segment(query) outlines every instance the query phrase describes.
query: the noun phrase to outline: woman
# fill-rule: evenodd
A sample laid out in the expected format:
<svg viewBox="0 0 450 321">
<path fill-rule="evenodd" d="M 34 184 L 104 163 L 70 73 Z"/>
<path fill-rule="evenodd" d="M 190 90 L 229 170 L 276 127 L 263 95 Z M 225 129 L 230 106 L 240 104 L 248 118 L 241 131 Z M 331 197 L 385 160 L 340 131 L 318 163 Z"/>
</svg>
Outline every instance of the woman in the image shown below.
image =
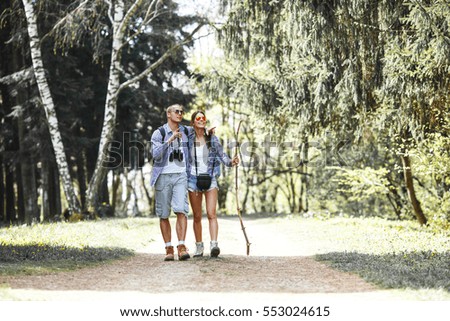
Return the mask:
<svg viewBox="0 0 450 321">
<path fill-rule="evenodd" d="M 205 196 L 207 217 L 209 222 L 210 240 L 210 257 L 216 257 L 220 254 L 220 250 L 217 239 L 218 235 L 218 225 L 216 211 L 218 196 L 218 189 L 217 178 L 220 174 L 220 162 L 229 167 L 239 164 L 239 158 L 236 156 L 231 160 L 229 156 L 223 152 L 223 148 L 215 135 L 206 135 L 206 117 L 204 111 L 195 111 L 191 117 L 191 126 L 193 126 L 194 132 L 190 137 L 191 158 L 193 162 L 188 180 L 189 198 L 194 218 L 194 231 L 196 242 L 196 251 L 193 257 L 198 257 L 203 256 L 204 246 L 202 239 L 202 205 L 203 195 Z M 206 186 L 201 186 L 199 176 L 206 177 Z"/>
</svg>

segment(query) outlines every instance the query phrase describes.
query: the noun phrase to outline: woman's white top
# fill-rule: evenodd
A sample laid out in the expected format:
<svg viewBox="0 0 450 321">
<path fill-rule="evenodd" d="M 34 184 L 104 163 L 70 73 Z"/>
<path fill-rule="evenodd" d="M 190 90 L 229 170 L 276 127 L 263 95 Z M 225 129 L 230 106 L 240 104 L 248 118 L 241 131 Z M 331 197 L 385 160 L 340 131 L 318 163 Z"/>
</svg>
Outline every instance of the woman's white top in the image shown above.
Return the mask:
<svg viewBox="0 0 450 321">
<path fill-rule="evenodd" d="M 201 174 L 208 173 L 208 157 L 209 151 L 206 143 L 198 146 L 198 143 L 196 143 L 195 146 L 195 153 L 194 154 L 194 147 L 192 150 L 192 157 L 193 163 L 191 167 L 191 175 L 195 176 Z M 196 153 L 197 159 L 197 170 L 195 164 L 196 157 L 195 159 L 195 154 Z"/>
</svg>

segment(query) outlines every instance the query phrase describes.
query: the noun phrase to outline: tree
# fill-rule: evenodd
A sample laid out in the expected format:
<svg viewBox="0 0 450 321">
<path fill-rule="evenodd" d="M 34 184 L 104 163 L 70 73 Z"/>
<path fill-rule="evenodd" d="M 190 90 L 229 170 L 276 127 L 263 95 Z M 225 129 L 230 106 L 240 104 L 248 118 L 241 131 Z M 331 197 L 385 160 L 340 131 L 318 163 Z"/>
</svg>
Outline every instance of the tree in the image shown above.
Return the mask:
<svg viewBox="0 0 450 321">
<path fill-rule="evenodd" d="M 113 136 L 116 119 L 117 109 L 117 100 L 120 93 L 126 88 L 135 84 L 146 77 L 157 68 L 176 51 L 184 45 L 192 41 L 192 37 L 204 24 L 200 24 L 179 43 L 167 50 L 158 60 L 154 62 L 138 75 L 134 75 L 125 81 L 121 83 L 120 79 L 121 59 L 121 53 L 125 45 L 127 45 L 126 32 L 127 27 L 131 24 L 133 15 L 143 3 L 143 0 L 137 0 L 126 11 L 124 1 L 119 0 L 108 3 L 109 16 L 112 24 L 112 47 L 108 87 L 105 105 L 105 113 L 100 140 L 99 152 L 96 164 L 95 170 L 90 181 L 87 193 L 88 201 L 88 208 L 92 209 L 98 206 L 98 198 L 100 187 L 106 176 L 107 170 L 106 164 L 108 156 L 108 150 Z M 160 1 L 153 0 L 148 5 L 146 14 L 141 25 L 141 29 L 145 27 L 157 16 L 161 15 Z"/>
<path fill-rule="evenodd" d="M 361 142 L 365 131 L 386 133 L 377 118 L 388 119 L 390 140 L 400 142 L 406 138 L 420 140 L 424 133 L 437 130 L 448 131 L 439 124 L 440 115 L 448 113 L 448 106 L 445 102 L 448 96 L 449 36 L 447 24 L 450 9 L 445 1 L 435 1 L 431 3 L 395 1 L 388 4 L 362 0 L 355 3 L 346 1 L 314 1 L 310 2 L 287 0 L 268 2 L 251 0 L 247 1 L 223 1 L 223 7 L 229 16 L 226 23 L 219 31 L 219 40 L 226 54 L 226 59 L 236 66 L 234 71 L 225 74 L 222 68 L 205 78 L 205 83 L 218 94 L 232 94 L 272 123 L 282 123 L 280 135 L 290 132 L 286 128 L 295 128 L 307 136 L 318 135 L 330 130 L 335 136 Z M 423 225 L 426 221 L 415 198 L 410 172 L 411 164 L 405 161 L 403 167 L 409 193 L 417 219 Z M 397 154 L 404 158 L 408 154 Z"/>
<path fill-rule="evenodd" d="M 44 63 L 54 61 L 47 65 L 46 81 L 39 79 L 41 96 L 46 95 L 42 100 L 49 106 L 50 113 L 46 112 L 47 117 L 52 117 L 52 108 L 58 108 L 58 122 L 48 120 L 49 123 L 61 126 L 63 140 L 52 134 L 53 145 L 64 140 L 69 147 L 64 150 L 69 157 L 65 162 L 58 156 L 58 163 L 64 163 L 61 168 L 66 168 L 68 173 L 77 178 L 82 206 L 93 211 L 103 201 L 105 176 L 108 171 L 108 150 L 115 134 L 123 134 L 117 131 L 118 122 L 124 124 L 123 130 L 129 130 L 130 123 L 126 119 L 132 114 L 134 118 L 133 122 L 147 125 L 149 122 L 143 107 L 152 106 L 151 126 L 159 120 L 159 110 L 166 106 L 168 97 L 183 102 L 186 98 L 180 90 L 174 90 L 171 77 L 176 76 L 176 72 L 183 72 L 183 67 L 178 67 L 180 62 L 184 58 L 179 49 L 191 43 L 193 35 L 200 29 L 203 22 L 195 17 L 181 17 L 175 14 L 176 4 L 170 0 L 116 1 L 60 1 L 26 1 L 28 20 L 38 19 L 37 14 L 41 15 L 40 30 L 43 34 L 40 41 L 41 56 L 33 50 L 33 64 L 37 59 Z M 83 94 L 69 100 L 70 92 L 77 92 L 77 81 L 73 78 L 78 73 L 86 76 L 85 87 L 94 78 L 101 78 L 95 84 L 105 83 L 108 88 L 102 98 L 105 109 L 101 114 L 102 119 L 101 130 L 97 135 L 97 117 L 80 117 L 79 112 L 92 94 Z M 99 65 L 109 65 L 109 77 L 103 78 L 97 76 L 104 71 L 92 72 L 97 68 L 86 64 L 86 54 L 91 54 L 90 59 Z M 91 147 L 95 147 L 95 135 L 101 136 L 97 146 L 99 153 L 93 152 Z M 70 178 L 62 180 L 66 191 L 71 189 Z M 22 78 L 28 75 L 28 69 L 11 76 Z M 118 100 L 123 111 L 118 110 L 124 116 L 117 122 Z M 138 103 L 139 107 L 134 106 L 131 113 L 124 112 L 134 102 Z M 91 86 L 95 99 L 99 98 L 96 86 Z M 61 55 L 59 59 L 48 54 L 49 50 Z M 143 136 L 150 127 L 139 127 Z M 186 25 L 190 25 L 191 32 L 182 30 Z M 51 182 L 52 178 L 43 176 L 44 182 Z M 89 188 L 84 188 L 86 180 L 90 180 Z M 151 77 L 157 84 L 149 86 Z M 99 104 L 90 102 L 97 111 Z M 150 91 L 151 97 L 143 95 L 145 91 Z M 39 41 L 35 33 L 32 41 Z M 50 167 L 44 166 L 45 171 L 50 172 Z M 134 94 L 142 89 L 140 96 Z M 167 19 L 167 14 L 172 14 L 171 19 Z M 75 72 L 70 73 L 71 66 Z M 170 34 L 164 35 L 170 29 Z M 52 130 L 58 132 L 57 127 Z M 83 92 L 86 88 L 80 87 Z M 198 23 L 197 27 L 192 25 Z"/>
<path fill-rule="evenodd" d="M 63 187 L 68 204 L 70 213 L 81 212 L 81 208 L 73 187 L 65 152 L 64 146 L 58 126 L 55 107 L 51 93 L 45 73 L 40 46 L 40 39 L 38 33 L 37 19 L 32 0 L 22 0 L 28 25 L 28 31 L 33 69 L 43 106 L 45 111 L 51 139 L 56 158 L 56 162 L 58 166 L 59 173 L 63 183 Z"/>
</svg>

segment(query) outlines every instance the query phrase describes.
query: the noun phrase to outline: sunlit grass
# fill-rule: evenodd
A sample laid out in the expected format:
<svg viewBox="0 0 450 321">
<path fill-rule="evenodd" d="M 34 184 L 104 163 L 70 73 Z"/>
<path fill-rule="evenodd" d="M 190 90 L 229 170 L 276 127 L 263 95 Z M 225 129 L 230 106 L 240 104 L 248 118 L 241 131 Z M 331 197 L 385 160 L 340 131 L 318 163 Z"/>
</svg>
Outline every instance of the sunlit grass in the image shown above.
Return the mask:
<svg viewBox="0 0 450 321">
<path fill-rule="evenodd" d="M 0 229 L 0 274 L 33 274 L 54 271 L 69 270 L 122 258 L 132 255 L 134 251 L 145 246 L 152 241 L 157 229 L 155 221 L 137 218 L 120 219 L 71 223 L 38 224 L 33 226 L 18 226 Z"/>
<path fill-rule="evenodd" d="M 302 230 L 312 252 L 318 260 L 327 262 L 333 267 L 348 272 L 355 272 L 368 281 L 388 289 L 411 289 L 425 291 L 439 291 L 450 294 L 450 235 L 448 231 L 437 231 L 410 221 L 392 221 L 381 219 L 335 218 L 322 220 L 314 219 L 298 219 L 298 223 L 303 225 Z"/>
</svg>

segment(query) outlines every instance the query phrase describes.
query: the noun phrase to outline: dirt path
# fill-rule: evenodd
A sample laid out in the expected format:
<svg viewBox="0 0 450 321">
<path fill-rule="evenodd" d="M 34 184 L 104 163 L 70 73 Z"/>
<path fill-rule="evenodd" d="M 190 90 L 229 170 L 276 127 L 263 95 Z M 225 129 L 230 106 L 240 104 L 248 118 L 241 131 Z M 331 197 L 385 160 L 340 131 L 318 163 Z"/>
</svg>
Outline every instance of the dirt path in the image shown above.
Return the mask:
<svg viewBox="0 0 450 321">
<path fill-rule="evenodd" d="M 238 221 L 234 219 L 220 219 L 220 243 L 222 254 L 217 260 L 206 257 L 184 261 L 164 262 L 161 243 L 153 242 L 147 247 L 139 251 L 136 256 L 110 264 L 68 272 L 56 273 L 40 276 L 0 277 L 0 283 L 8 289 L 9 299 L 68 300 L 108 299 L 116 297 L 129 297 L 144 298 L 154 296 L 163 297 L 178 292 L 187 293 L 209 299 L 216 297 L 238 298 L 242 296 L 256 300 L 262 297 L 290 297 L 297 295 L 333 295 L 357 297 L 374 296 L 383 297 L 383 292 L 355 275 L 341 272 L 332 269 L 325 264 L 315 261 L 306 245 L 307 241 L 300 242 L 301 236 L 283 231 L 275 231 L 263 220 L 255 220 L 247 223 L 252 228 L 247 230 L 252 243 L 250 256 L 245 256 L 245 242 Z M 204 220 L 204 239 L 209 240 L 207 226 Z M 188 237 L 187 244 L 193 244 L 193 240 Z"/>
</svg>

